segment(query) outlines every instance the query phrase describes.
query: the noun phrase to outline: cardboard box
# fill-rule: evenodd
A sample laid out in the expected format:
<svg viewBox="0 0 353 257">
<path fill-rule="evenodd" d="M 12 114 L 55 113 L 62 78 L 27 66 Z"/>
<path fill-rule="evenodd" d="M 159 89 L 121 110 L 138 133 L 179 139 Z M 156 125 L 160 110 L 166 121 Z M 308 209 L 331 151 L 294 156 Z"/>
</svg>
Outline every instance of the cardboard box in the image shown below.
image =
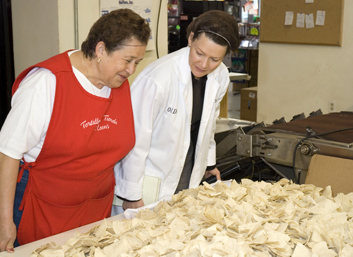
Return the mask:
<svg viewBox="0 0 353 257">
<path fill-rule="evenodd" d="M 247 87 L 249 88 L 245 88 L 241 89 L 241 100 L 248 100 L 257 101 L 257 87 Z"/>
<path fill-rule="evenodd" d="M 256 113 L 257 109 L 257 101 L 255 100 L 245 100 L 241 99 L 241 110 L 248 110 L 255 111 Z"/>
<path fill-rule="evenodd" d="M 311 159 L 305 181 L 305 184 L 312 184 L 316 186 L 324 188 L 327 186 L 331 186 L 333 196 L 335 196 L 339 193 L 347 194 L 353 191 L 353 160 L 335 157 L 321 155 L 315 154 Z"/>
<path fill-rule="evenodd" d="M 252 110 L 241 109 L 240 114 L 240 118 L 241 120 L 252 121 L 256 121 L 257 116 L 257 112 Z"/>
<path fill-rule="evenodd" d="M 241 102 L 240 119 L 245 120 L 252 121 L 256 121 L 257 113 L 257 87 L 247 87 L 249 88 L 245 88 L 241 89 Z"/>
</svg>

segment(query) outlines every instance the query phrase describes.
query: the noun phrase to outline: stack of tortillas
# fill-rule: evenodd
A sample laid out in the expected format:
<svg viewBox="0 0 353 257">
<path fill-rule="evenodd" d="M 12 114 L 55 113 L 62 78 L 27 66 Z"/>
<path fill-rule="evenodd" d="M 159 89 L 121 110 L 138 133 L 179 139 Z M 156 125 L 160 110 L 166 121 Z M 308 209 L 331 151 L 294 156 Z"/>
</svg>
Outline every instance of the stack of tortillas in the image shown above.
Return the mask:
<svg viewBox="0 0 353 257">
<path fill-rule="evenodd" d="M 235 181 L 219 182 L 212 186 L 206 183 L 198 188 L 183 191 L 173 196 L 171 202 L 161 201 L 153 210 L 145 209 L 139 211 L 135 218 L 116 221 L 110 221 L 104 220 L 101 224 L 85 234 L 79 234 L 75 237 L 70 239 L 63 245 L 47 244 L 36 250 L 31 256 L 63 256 L 80 257 L 89 256 L 106 257 L 121 256 L 181 256 L 185 257 L 202 256 L 281 256 L 310 257 L 323 256 L 328 257 L 339 256 L 344 257 L 353 256 L 353 193 L 347 194 L 339 194 L 333 198 L 330 186 L 324 189 L 311 185 L 302 185 L 294 184 L 284 179 L 275 183 L 259 182 L 243 179 L 240 185 Z"/>
</svg>

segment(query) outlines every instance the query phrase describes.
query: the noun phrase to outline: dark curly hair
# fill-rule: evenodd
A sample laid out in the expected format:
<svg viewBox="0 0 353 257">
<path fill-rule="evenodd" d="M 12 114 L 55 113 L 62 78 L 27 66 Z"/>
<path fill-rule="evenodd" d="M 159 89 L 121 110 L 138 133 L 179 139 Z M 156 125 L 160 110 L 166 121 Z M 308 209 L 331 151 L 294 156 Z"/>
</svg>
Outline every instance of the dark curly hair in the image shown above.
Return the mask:
<svg viewBox="0 0 353 257">
<path fill-rule="evenodd" d="M 134 38 L 141 42 L 142 44 L 146 45 L 150 36 L 151 30 L 147 21 L 130 9 L 117 9 L 102 16 L 93 24 L 86 39 L 81 45 L 81 49 L 85 57 L 91 58 L 95 58 L 95 50 L 97 43 L 101 41 L 105 43 L 106 50 L 109 54 L 119 49 L 128 41 Z"/>
<path fill-rule="evenodd" d="M 195 33 L 194 34 L 192 40 L 197 39 L 203 32 L 209 38 L 216 43 L 223 46 L 227 46 L 227 53 L 237 50 L 239 46 L 240 42 L 238 29 L 238 25 L 236 19 L 231 15 L 226 12 L 218 10 L 212 10 L 202 14 L 197 18 L 191 22 L 187 28 L 186 35 L 188 39 L 191 32 Z"/>
</svg>

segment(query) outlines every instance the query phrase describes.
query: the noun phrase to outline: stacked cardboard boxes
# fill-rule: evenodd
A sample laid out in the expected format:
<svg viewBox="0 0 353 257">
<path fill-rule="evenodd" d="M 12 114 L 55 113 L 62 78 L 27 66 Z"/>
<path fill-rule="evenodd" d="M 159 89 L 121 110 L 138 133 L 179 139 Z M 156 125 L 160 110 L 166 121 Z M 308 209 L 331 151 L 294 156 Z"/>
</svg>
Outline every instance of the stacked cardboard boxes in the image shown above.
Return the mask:
<svg viewBox="0 0 353 257">
<path fill-rule="evenodd" d="M 252 121 L 256 121 L 257 113 L 257 87 L 247 87 L 249 88 L 245 88 L 241 89 L 241 102 L 240 119 L 245 120 Z"/>
</svg>

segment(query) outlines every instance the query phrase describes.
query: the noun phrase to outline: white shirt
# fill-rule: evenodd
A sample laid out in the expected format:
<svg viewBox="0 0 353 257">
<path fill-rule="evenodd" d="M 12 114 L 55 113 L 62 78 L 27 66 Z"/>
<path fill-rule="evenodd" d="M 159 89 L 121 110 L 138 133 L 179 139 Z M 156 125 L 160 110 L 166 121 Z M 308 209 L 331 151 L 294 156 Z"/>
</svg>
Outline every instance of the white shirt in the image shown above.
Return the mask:
<svg viewBox="0 0 353 257">
<path fill-rule="evenodd" d="M 0 131 L 0 152 L 14 159 L 20 159 L 23 157 L 28 162 L 32 162 L 36 160 L 42 148 L 51 117 L 55 97 L 56 83 L 56 78 L 53 73 L 46 69 L 36 67 L 31 70 L 21 82 L 11 101 L 11 109 Z M 91 94 L 106 98 L 109 97 L 111 89 L 105 86 L 101 90 L 96 87 L 79 71 L 73 67 L 73 71 L 76 77 L 84 89 Z M 67 53 L 70 55 L 77 50 Z"/>
</svg>

